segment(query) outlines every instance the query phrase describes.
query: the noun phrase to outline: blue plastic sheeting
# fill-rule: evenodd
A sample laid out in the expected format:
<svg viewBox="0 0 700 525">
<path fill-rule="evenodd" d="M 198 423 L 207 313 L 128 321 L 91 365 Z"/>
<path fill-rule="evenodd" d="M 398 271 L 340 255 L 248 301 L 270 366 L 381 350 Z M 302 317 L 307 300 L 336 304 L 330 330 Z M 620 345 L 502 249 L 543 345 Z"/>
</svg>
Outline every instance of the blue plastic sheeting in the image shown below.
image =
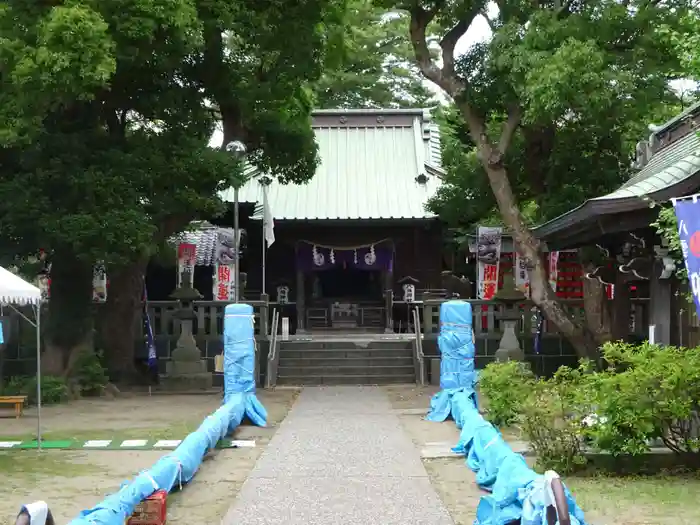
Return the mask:
<svg viewBox="0 0 700 525">
<path fill-rule="evenodd" d="M 187 436 L 173 452 L 164 456 L 150 469 L 141 473 L 132 481 L 124 483 L 118 492 L 109 496 L 93 508 L 82 512 L 70 525 L 123 525 L 126 518 L 131 515 L 138 504 L 157 490 L 171 491 L 190 481 L 194 476 L 207 452 L 216 446 L 219 440 L 232 432 L 246 415 L 254 424 L 265 426 L 267 417 L 266 411 L 255 395 L 255 351 L 253 331 L 253 308 L 242 303 L 226 306 L 224 325 L 224 404 L 215 412 L 207 417 L 196 431 Z"/>
<path fill-rule="evenodd" d="M 427 419 L 433 421 L 444 421 L 452 415 L 452 396 L 458 392 L 464 392 L 476 402 L 474 387 L 476 376 L 474 361 L 475 357 L 475 350 L 472 325 L 472 307 L 467 301 L 452 300 L 442 304 L 440 310 L 440 329 L 438 344 L 441 355 L 440 380 L 441 391 L 435 395 L 431 401 L 431 407 Z"/>
<path fill-rule="evenodd" d="M 234 396 L 214 413 L 207 417 L 196 431 L 188 435 L 173 452 L 162 457 L 148 470 L 141 473 L 133 480 L 124 484 L 118 492 L 109 496 L 93 508 L 82 512 L 78 517 L 72 521 L 70 525 L 88 525 L 92 524 L 109 525 L 123 525 L 125 520 L 132 514 L 136 505 L 156 491 L 161 489 L 170 492 L 173 488 L 177 488 L 191 480 L 198 469 L 205 454 L 216 445 L 218 441 L 224 437 L 240 424 L 245 413 L 247 394 L 240 393 Z"/>
<path fill-rule="evenodd" d="M 528 467 L 523 456 L 512 451 L 497 429 L 483 418 L 474 407 L 470 399 L 465 399 L 466 394 L 461 393 L 453 397 L 453 404 L 464 411 L 457 416 L 463 423 L 459 442 L 453 450 L 466 456 L 468 466 L 475 472 L 477 484 L 483 489 L 491 492 L 480 500 L 474 525 L 503 525 L 515 520 L 520 520 L 521 525 L 546 525 L 546 507 L 552 502 L 551 487 L 547 482 L 556 473 L 538 474 Z M 570 492 L 564 487 L 572 525 L 586 525 L 582 510 L 578 507 Z"/>
<path fill-rule="evenodd" d="M 254 320 L 252 306 L 245 304 L 230 304 L 225 307 L 224 328 L 224 404 L 237 393 L 246 393 L 250 395 L 246 397 L 246 414 L 253 423 L 259 426 L 265 426 L 267 418 L 266 410 L 256 397 L 255 359 Z"/>
<path fill-rule="evenodd" d="M 460 440 L 453 450 L 466 456 L 467 465 L 475 472 L 477 485 L 491 493 L 482 497 L 478 507 L 474 525 L 504 525 L 517 520 L 523 525 L 547 525 L 546 509 L 553 501 L 551 490 L 551 479 L 558 476 L 551 471 L 542 476 L 529 468 L 522 455 L 514 453 L 505 441 L 498 430 L 480 415 L 474 387 L 477 379 L 474 363 L 475 352 L 472 334 L 472 309 L 469 303 L 462 301 L 450 301 L 442 304 L 440 314 L 440 335 L 438 341 L 441 358 L 441 391 L 433 397 L 427 419 L 440 422 L 451 417 L 461 431 Z M 586 525 L 583 513 L 565 487 L 572 525 Z"/>
</svg>

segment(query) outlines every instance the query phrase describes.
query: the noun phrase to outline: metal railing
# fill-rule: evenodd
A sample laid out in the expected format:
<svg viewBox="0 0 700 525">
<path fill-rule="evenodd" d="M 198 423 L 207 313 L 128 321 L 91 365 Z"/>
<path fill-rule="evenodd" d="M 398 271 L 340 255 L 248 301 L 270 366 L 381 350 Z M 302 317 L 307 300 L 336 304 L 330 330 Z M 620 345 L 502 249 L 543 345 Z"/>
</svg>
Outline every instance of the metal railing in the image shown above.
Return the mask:
<svg viewBox="0 0 700 525">
<path fill-rule="evenodd" d="M 420 314 L 417 306 L 412 309 L 415 336 L 414 349 L 414 359 L 416 366 L 416 371 L 418 376 L 417 381 L 420 386 L 425 386 L 425 356 L 423 352 L 423 342 L 422 338 Z"/>
<path fill-rule="evenodd" d="M 269 340 L 269 346 L 267 362 L 267 369 L 265 385 L 266 388 L 273 388 L 276 384 L 277 374 L 278 354 L 277 350 L 278 340 L 278 329 L 280 313 L 278 309 L 274 309 L 273 312 L 271 326 L 271 332 Z"/>
</svg>

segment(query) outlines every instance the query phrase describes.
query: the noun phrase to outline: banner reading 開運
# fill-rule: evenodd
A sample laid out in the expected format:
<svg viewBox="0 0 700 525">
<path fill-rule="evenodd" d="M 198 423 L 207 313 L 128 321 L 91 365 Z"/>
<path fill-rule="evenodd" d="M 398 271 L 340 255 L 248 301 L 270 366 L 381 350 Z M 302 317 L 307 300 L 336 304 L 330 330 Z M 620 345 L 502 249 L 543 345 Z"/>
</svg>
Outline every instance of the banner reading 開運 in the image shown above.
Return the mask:
<svg viewBox="0 0 700 525">
<path fill-rule="evenodd" d="M 478 263 L 477 272 L 477 295 L 478 299 L 487 300 L 491 300 L 498 290 L 499 278 L 499 271 L 502 242 L 502 227 L 491 227 L 479 226 L 477 232 L 477 259 Z"/>
<path fill-rule="evenodd" d="M 697 195 L 683 199 L 673 199 L 673 203 L 676 216 L 679 236 L 686 267 L 688 274 L 688 278 L 696 307 L 696 312 L 700 317 L 700 203 Z"/>
</svg>

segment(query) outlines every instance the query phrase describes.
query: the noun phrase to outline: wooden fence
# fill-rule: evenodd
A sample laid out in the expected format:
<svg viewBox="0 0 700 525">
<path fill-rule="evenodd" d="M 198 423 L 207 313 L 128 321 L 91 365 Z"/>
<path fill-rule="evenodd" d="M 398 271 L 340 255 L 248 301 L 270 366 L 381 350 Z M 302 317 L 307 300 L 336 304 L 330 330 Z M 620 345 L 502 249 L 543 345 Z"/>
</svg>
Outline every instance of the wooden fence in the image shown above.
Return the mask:
<svg viewBox="0 0 700 525">
<path fill-rule="evenodd" d="M 5 311 L 2 320 L 6 328 L 5 333 L 6 344 L 2 346 L 0 374 L 7 376 L 32 373 L 36 351 L 34 329 L 12 312 Z M 221 353 L 223 346 L 223 319 L 226 302 L 210 301 L 195 301 L 193 305 L 194 314 L 193 333 L 204 358 L 213 361 L 214 356 Z M 477 345 L 477 354 L 485 356 L 493 355 L 498 346 L 502 332 L 502 321 L 500 317 L 505 308 L 502 304 L 491 301 L 469 300 L 473 308 L 473 323 Z M 179 322 L 175 315 L 179 307 L 176 301 L 153 301 L 148 304 L 149 313 L 159 359 L 169 359 L 179 334 Z M 273 309 L 279 309 L 282 316 L 290 318 L 290 327 L 294 331 L 296 313 L 295 304 L 280 305 L 260 300 L 246 302 L 253 306 L 255 322 L 254 326 L 258 344 L 264 347 L 269 327 Z M 426 340 L 424 351 L 428 355 L 437 353 L 436 345 L 439 328 L 439 309 L 444 299 L 430 299 L 415 304 L 419 309 L 423 333 Z M 517 306 L 520 316 L 517 330 L 519 338 L 527 353 L 532 347 L 537 328 L 537 309 L 531 301 L 525 301 Z M 547 355 L 576 358 L 573 350 L 552 325 L 545 321 L 542 334 L 542 352 Z M 641 338 L 645 336 L 648 323 L 648 300 L 633 300 L 630 335 Z M 143 338 L 142 316 L 138 315 L 136 357 L 144 359 L 148 356 Z M 578 299 L 563 302 L 576 315 L 582 315 L 582 301 Z M 408 306 L 394 301 L 392 309 L 401 311 Z"/>
</svg>

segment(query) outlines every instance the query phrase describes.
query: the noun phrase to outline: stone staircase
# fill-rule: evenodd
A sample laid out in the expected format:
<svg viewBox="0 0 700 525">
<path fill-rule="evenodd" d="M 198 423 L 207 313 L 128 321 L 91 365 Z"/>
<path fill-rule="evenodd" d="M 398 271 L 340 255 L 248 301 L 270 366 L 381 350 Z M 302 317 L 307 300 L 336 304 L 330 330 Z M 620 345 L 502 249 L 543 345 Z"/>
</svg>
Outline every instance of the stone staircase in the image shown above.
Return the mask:
<svg viewBox="0 0 700 525">
<path fill-rule="evenodd" d="M 411 340 L 383 340 L 376 338 L 364 340 L 338 338 L 334 339 L 323 338 L 316 340 L 298 340 L 284 341 L 280 343 L 277 385 L 373 385 L 411 383 L 417 382 Z"/>
</svg>

